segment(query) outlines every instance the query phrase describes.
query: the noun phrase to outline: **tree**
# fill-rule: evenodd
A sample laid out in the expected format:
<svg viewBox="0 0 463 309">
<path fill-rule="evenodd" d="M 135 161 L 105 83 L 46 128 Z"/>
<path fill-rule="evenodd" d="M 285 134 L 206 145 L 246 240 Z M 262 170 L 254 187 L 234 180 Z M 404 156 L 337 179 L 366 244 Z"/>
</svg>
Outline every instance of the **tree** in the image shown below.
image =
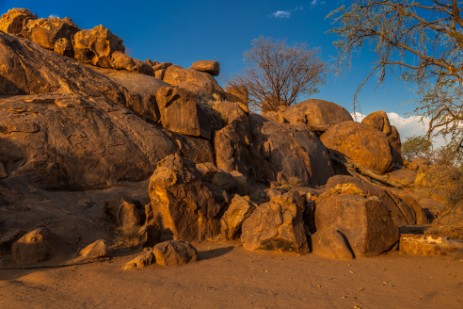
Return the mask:
<svg viewBox="0 0 463 309">
<path fill-rule="evenodd" d="M 300 95 L 310 95 L 317 92 L 317 87 L 322 81 L 322 76 L 325 70 L 324 63 L 320 60 L 316 49 L 309 49 L 304 45 L 299 45 L 292 47 L 288 46 L 284 41 L 276 41 L 266 38 L 260 38 L 253 41 L 252 45 L 252 49 L 245 53 L 245 58 L 250 62 L 251 66 L 243 76 L 236 78 L 230 82 L 230 85 L 243 87 L 248 90 L 250 106 L 263 111 L 276 111 L 279 106 L 288 106 L 294 103 Z"/>
<path fill-rule="evenodd" d="M 422 158 L 430 161 L 431 153 L 431 149 L 432 145 L 429 139 L 425 136 L 411 136 L 405 140 L 402 144 L 402 155 L 409 161 L 415 158 Z"/>
<path fill-rule="evenodd" d="M 463 28 L 463 20 L 461 13 L 463 6 L 463 1 L 451 0 L 385 0 L 381 1 L 361 0 L 356 0 L 348 7 L 341 7 L 328 16 L 333 17 L 336 26 L 332 31 L 342 36 L 341 40 L 335 43 L 339 49 L 341 56 L 347 56 L 347 60 L 366 43 L 373 47 L 378 57 L 378 62 L 366 80 L 360 85 L 359 89 L 378 71 L 379 81 L 383 81 L 388 67 L 401 67 L 401 76 L 404 80 L 416 83 L 420 100 L 416 112 L 421 115 L 430 119 L 428 136 L 439 134 L 451 135 L 451 141 L 459 150 L 463 150 Z M 354 108 L 356 103 L 354 97 Z"/>
</svg>

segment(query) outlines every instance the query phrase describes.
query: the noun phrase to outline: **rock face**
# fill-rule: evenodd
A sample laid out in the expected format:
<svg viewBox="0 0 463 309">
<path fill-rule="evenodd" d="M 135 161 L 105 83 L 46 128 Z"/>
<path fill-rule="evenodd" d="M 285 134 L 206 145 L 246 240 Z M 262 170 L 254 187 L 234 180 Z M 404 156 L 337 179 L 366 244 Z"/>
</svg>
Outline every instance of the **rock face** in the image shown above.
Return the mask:
<svg viewBox="0 0 463 309">
<path fill-rule="evenodd" d="M 191 69 L 201 72 L 204 72 L 210 74 L 214 76 L 218 76 L 220 73 L 220 66 L 219 62 L 210 60 L 200 60 L 202 61 L 197 61 L 192 64 Z"/>
<path fill-rule="evenodd" d="M 73 43 L 74 49 L 74 55 L 75 59 L 81 62 L 104 68 L 112 68 L 111 59 L 112 54 L 117 51 L 124 52 L 125 50 L 122 40 L 115 35 L 108 29 L 100 25 L 90 30 L 81 30 L 75 34 Z"/>
<path fill-rule="evenodd" d="M 155 246 L 153 249 L 154 257 L 155 255 L 156 264 L 164 266 L 178 266 L 197 261 L 198 259 L 198 254 L 196 249 L 190 244 L 184 241 L 166 241 Z"/>
<path fill-rule="evenodd" d="M 10 10 L 6 13 L 1 16 L 0 21 L 0 31 L 11 34 L 16 35 L 21 35 L 28 21 L 37 19 L 37 16 L 33 14 L 33 13 L 26 9 L 15 8 Z"/>
<path fill-rule="evenodd" d="M 362 124 L 370 126 L 384 133 L 387 137 L 390 144 L 394 163 L 399 166 L 403 165 L 403 159 L 401 155 L 401 142 L 399 133 L 396 127 L 391 125 L 388 117 L 386 112 L 382 111 L 377 111 L 370 114 L 362 120 Z"/>
<path fill-rule="evenodd" d="M 161 120 L 163 127 L 171 131 L 186 135 L 207 138 L 205 139 L 210 139 L 211 135 L 211 128 L 205 113 L 199 106 L 198 99 L 196 95 L 187 91 L 170 87 L 162 87 L 156 91 L 156 100 L 158 104 L 160 112 Z"/>
<path fill-rule="evenodd" d="M 165 230 L 169 230 L 173 235 L 174 239 L 190 241 L 207 239 L 212 238 L 220 233 L 220 217 L 222 209 L 222 205 L 219 198 L 208 184 L 202 181 L 199 173 L 191 162 L 183 160 L 179 155 L 169 155 L 158 164 L 150 179 L 149 188 L 149 192 L 151 203 L 151 207 L 154 217 L 155 224 Z"/>
<path fill-rule="evenodd" d="M 202 72 L 197 71 L 192 69 L 185 69 L 180 67 L 176 65 L 171 65 L 166 68 L 163 77 L 163 81 L 171 85 L 176 86 L 183 89 L 193 93 L 197 94 L 202 97 L 209 98 L 220 99 L 224 97 L 224 91 L 210 74 Z"/>
<path fill-rule="evenodd" d="M 290 251 L 302 254 L 308 253 L 308 245 L 302 217 L 303 207 L 303 200 L 295 193 L 272 197 L 269 203 L 258 206 L 249 218 L 244 221 L 242 228 L 242 232 L 241 239 L 243 243 L 243 247 L 248 250 L 263 250 Z"/>
<path fill-rule="evenodd" d="M 282 114 L 287 121 L 292 124 L 304 124 L 311 130 L 318 132 L 324 132 L 334 125 L 346 121 L 353 121 L 352 117 L 348 111 L 342 107 L 332 102 L 315 99 L 311 99 L 286 108 Z"/>
<path fill-rule="evenodd" d="M 388 139 L 383 133 L 374 129 L 369 126 L 354 122 L 342 122 L 331 127 L 321 136 L 321 140 L 325 147 L 329 149 L 332 156 L 337 160 L 343 162 L 350 160 L 355 166 L 372 172 L 378 174 L 383 174 L 389 171 L 392 167 L 393 159 Z"/>
<path fill-rule="evenodd" d="M 386 208 L 377 197 L 367 197 L 356 194 L 333 194 L 335 195 L 323 196 L 317 201 L 315 216 L 315 222 L 317 230 L 316 235 L 319 231 L 330 230 L 334 230 L 340 233 L 346 241 L 346 245 L 352 249 L 355 257 L 370 256 L 378 255 L 387 251 L 398 242 L 399 234 L 397 227 L 393 223 Z M 335 251 L 334 257 L 338 257 L 338 253 L 342 257 L 346 256 L 345 250 L 342 246 L 341 251 Z M 339 246 L 340 239 L 338 236 L 334 246 Z M 315 239 L 324 239 L 325 236 L 318 237 Z M 323 245 L 331 246 L 329 242 Z"/>
<path fill-rule="evenodd" d="M 221 231 L 224 238 L 230 240 L 238 238 L 241 236 L 241 228 L 243 223 L 252 213 L 256 207 L 254 203 L 250 199 L 239 195 L 235 195 L 231 201 L 229 206 L 221 219 Z"/>
</svg>

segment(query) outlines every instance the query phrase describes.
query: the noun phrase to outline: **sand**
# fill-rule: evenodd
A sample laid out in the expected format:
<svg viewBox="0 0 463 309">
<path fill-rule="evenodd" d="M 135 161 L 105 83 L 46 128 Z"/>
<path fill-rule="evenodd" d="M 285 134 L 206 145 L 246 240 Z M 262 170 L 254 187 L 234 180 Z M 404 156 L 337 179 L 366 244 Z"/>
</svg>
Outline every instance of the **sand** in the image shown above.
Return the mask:
<svg viewBox="0 0 463 309">
<path fill-rule="evenodd" d="M 237 244 L 202 243 L 197 245 L 201 260 L 192 264 L 176 267 L 151 266 L 141 270 L 129 271 L 120 270 L 124 263 L 133 258 L 134 254 L 123 255 L 104 262 L 61 268 L 23 270 L 0 270 L 0 309 L 15 308 L 463 308 L 463 260 L 447 257 L 411 257 L 398 252 L 373 258 L 344 261 L 321 258 L 310 254 L 305 256 L 268 252 L 248 252 Z"/>
</svg>

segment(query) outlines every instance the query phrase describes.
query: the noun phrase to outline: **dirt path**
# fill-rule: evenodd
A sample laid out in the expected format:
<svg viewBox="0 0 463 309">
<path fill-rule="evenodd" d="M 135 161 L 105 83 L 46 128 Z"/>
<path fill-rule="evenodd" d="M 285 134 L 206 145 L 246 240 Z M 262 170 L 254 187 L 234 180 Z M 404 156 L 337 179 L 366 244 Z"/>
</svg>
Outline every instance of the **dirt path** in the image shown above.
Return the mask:
<svg viewBox="0 0 463 309">
<path fill-rule="evenodd" d="M 463 308 L 463 261 L 451 258 L 410 257 L 397 253 L 375 258 L 350 261 L 341 261 L 319 258 L 311 255 L 303 256 L 288 254 L 246 252 L 240 247 L 205 243 L 198 246 L 202 260 L 197 263 L 181 267 L 170 268 L 154 266 L 139 271 L 123 272 L 121 266 L 133 256 L 118 257 L 111 262 L 64 268 L 39 270 L 0 271 L 0 308 L 221 308 Z"/>
</svg>

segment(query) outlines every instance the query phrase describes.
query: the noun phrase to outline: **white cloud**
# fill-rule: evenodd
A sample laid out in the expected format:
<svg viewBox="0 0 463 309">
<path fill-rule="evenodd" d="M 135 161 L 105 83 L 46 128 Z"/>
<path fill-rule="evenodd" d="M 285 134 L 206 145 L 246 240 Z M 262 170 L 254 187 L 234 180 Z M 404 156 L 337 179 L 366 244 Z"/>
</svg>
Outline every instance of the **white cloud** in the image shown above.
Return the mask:
<svg viewBox="0 0 463 309">
<path fill-rule="evenodd" d="M 394 125 L 399 131 L 402 142 L 408 138 L 412 136 L 421 136 L 426 135 L 429 123 L 429 118 L 423 118 L 419 116 L 410 116 L 408 117 L 402 116 L 394 112 L 387 112 L 391 125 Z M 446 144 L 445 140 L 442 136 L 438 136 L 433 138 L 434 147 L 440 147 Z M 357 112 L 355 115 L 353 113 L 352 115 L 356 121 L 360 122 L 366 117 L 365 115 Z"/>
<path fill-rule="evenodd" d="M 318 0 L 312 0 L 311 3 L 312 6 L 314 6 L 318 4 Z"/>
<path fill-rule="evenodd" d="M 279 10 L 277 11 L 272 14 L 274 16 L 272 17 L 279 18 L 290 18 L 291 14 L 289 11 Z"/>
</svg>

